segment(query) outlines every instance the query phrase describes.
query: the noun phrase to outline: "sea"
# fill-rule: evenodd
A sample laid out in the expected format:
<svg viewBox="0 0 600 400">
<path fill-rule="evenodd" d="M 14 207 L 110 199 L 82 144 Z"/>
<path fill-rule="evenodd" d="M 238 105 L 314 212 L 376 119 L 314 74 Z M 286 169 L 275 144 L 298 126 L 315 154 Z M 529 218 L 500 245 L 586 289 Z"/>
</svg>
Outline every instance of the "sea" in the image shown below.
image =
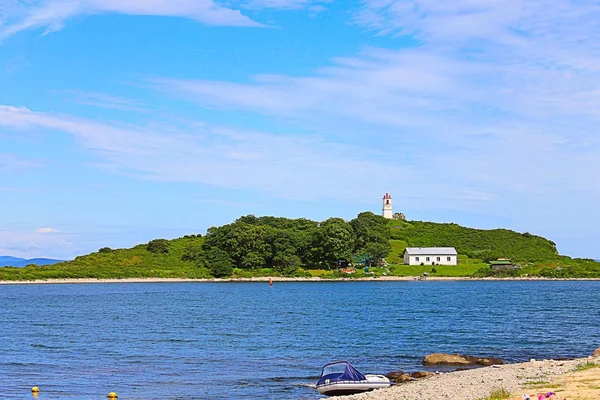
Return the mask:
<svg viewBox="0 0 600 400">
<path fill-rule="evenodd" d="M 391 371 L 436 370 L 421 365 L 422 358 L 428 353 L 443 352 L 499 357 L 508 362 L 589 356 L 600 344 L 600 281 L 397 281 L 341 282 L 276 282 L 271 287 L 267 282 L 189 283 L 145 283 L 0 285 L 0 395 L 5 399 L 32 399 L 30 388 L 37 385 L 41 389 L 37 399 L 104 399 L 109 392 L 115 391 L 121 399 L 321 399 L 314 386 L 325 363 L 346 359 L 364 373 L 387 373 Z"/>
</svg>

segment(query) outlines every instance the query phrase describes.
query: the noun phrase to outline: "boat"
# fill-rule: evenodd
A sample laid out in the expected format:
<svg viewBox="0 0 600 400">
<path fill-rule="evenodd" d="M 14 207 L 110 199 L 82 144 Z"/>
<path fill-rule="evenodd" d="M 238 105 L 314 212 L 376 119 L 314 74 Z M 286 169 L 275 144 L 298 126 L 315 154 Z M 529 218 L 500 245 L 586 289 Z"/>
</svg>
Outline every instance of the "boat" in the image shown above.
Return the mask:
<svg viewBox="0 0 600 400">
<path fill-rule="evenodd" d="M 329 396 L 346 395 L 360 393 L 391 386 L 392 384 L 388 378 L 382 375 L 376 375 L 370 374 L 364 375 L 347 361 L 337 361 L 324 366 L 319 380 L 316 385 L 317 390 L 321 394 Z"/>
</svg>

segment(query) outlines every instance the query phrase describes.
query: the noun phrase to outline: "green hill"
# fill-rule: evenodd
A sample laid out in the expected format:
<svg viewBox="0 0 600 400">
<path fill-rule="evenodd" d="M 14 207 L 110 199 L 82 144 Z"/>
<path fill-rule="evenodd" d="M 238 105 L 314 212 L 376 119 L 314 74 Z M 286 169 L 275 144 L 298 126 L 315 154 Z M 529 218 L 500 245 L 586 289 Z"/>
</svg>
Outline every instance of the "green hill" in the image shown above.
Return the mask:
<svg viewBox="0 0 600 400">
<path fill-rule="evenodd" d="M 195 260 L 203 242 L 203 238 L 199 235 L 192 235 L 172 240 L 157 240 L 128 249 L 112 249 L 104 248 L 97 252 L 78 257 L 74 260 L 59 263 L 47 266 L 38 266 L 32 265 L 22 268 L 0 267 L 0 280 L 64 279 L 69 278 L 91 278 L 106 279 L 158 277 L 163 278 L 211 278 L 210 274 L 206 268 L 198 266 Z M 153 248 L 151 244 L 158 243 L 158 248 Z M 166 245 L 161 248 L 159 244 Z"/>
<path fill-rule="evenodd" d="M 545 238 L 527 233 L 519 233 L 505 229 L 483 230 L 463 227 L 453 223 L 439 223 L 416 221 L 390 221 L 391 238 L 405 241 L 408 247 L 455 247 L 458 253 L 469 257 L 487 261 L 503 257 L 516 261 L 533 262 L 553 259 L 558 254 L 555 243 Z"/>
<path fill-rule="evenodd" d="M 0 268 L 0 280 L 24 280 L 62 278 L 210 278 L 214 276 L 230 276 L 245 277 L 278 274 L 289 276 L 342 276 L 335 271 L 339 262 L 367 262 L 378 276 L 386 269 L 374 267 L 385 257 L 389 275 L 413 276 L 428 272 L 441 276 L 495 276 L 600 277 L 600 263 L 586 259 L 574 259 L 558 254 L 554 242 L 539 236 L 502 229 L 485 230 L 462 227 L 456 224 L 415 221 L 388 220 L 367 211 L 348 222 L 338 218 L 331 218 L 321 223 L 304 219 L 245 216 L 228 225 L 210 228 L 206 236 L 191 235 L 171 240 L 159 239 L 127 249 L 104 249 L 69 261 L 47 266 L 30 265 L 24 268 Z M 459 252 L 458 266 L 403 266 L 402 253 L 407 246 L 416 247 L 451 246 Z M 522 267 L 509 271 L 492 271 L 486 262 L 501 257 L 510 259 Z M 360 268 L 356 277 L 365 275 Z"/>
<path fill-rule="evenodd" d="M 449 267 L 435 266 L 437 276 L 497 276 L 502 277 L 537 276 L 553 278 L 600 278 L 600 263 L 590 259 L 574 259 L 567 256 L 559 255 L 554 242 L 539 236 L 528 233 L 521 233 L 504 229 L 485 230 L 463 227 L 453 223 L 436 223 L 432 222 L 392 220 L 388 223 L 390 227 L 392 251 L 386 259 L 393 264 L 402 264 L 402 253 L 405 247 L 441 247 L 446 246 L 455 247 L 459 253 L 458 265 Z M 509 258 L 514 264 L 519 264 L 521 269 L 492 271 L 486 262 L 498 258 Z M 430 266 L 397 266 L 392 268 L 393 275 L 415 275 L 432 271 Z"/>
</svg>

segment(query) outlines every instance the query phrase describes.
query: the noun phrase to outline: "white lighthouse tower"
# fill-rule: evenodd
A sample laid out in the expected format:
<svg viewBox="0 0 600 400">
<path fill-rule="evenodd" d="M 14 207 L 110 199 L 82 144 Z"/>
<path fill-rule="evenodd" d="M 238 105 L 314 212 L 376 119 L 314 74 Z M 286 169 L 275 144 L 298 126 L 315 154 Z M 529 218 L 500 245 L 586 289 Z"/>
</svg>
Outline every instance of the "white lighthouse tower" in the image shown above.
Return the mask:
<svg viewBox="0 0 600 400">
<path fill-rule="evenodd" d="M 388 192 L 383 197 L 383 203 L 382 216 L 385 218 L 389 219 L 393 219 L 392 203 L 392 199 Z"/>
</svg>

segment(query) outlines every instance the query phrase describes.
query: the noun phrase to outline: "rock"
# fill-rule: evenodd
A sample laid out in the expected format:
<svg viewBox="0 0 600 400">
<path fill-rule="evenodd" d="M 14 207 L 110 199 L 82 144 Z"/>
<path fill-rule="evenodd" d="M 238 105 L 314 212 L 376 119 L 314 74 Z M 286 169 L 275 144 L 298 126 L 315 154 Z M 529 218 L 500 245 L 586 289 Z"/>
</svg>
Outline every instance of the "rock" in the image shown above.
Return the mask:
<svg viewBox="0 0 600 400">
<path fill-rule="evenodd" d="M 599 348 L 595 350 L 592 355 L 594 357 L 600 357 L 600 348 Z"/>
<path fill-rule="evenodd" d="M 475 364 L 484 366 L 499 365 L 503 365 L 504 363 L 502 359 L 491 357 L 480 358 L 471 356 L 464 356 L 467 360 L 471 361 Z"/>
<path fill-rule="evenodd" d="M 468 365 L 472 363 L 470 362 L 459 354 L 452 354 L 436 353 L 425 356 L 422 363 L 425 365 Z"/>
<path fill-rule="evenodd" d="M 483 358 L 465 355 L 455 354 L 434 353 L 426 356 L 423 360 L 424 365 L 477 365 L 487 366 L 494 365 L 500 365 L 504 363 L 502 359 L 490 357 Z"/>
<path fill-rule="evenodd" d="M 412 377 L 416 379 L 426 378 L 432 376 L 436 375 L 435 374 L 434 372 L 418 371 L 417 371 L 410 374 L 411 376 Z"/>
<path fill-rule="evenodd" d="M 400 383 L 412 380 L 414 379 L 409 374 L 402 371 L 394 371 L 385 375 L 387 378 L 394 382 Z"/>
</svg>

